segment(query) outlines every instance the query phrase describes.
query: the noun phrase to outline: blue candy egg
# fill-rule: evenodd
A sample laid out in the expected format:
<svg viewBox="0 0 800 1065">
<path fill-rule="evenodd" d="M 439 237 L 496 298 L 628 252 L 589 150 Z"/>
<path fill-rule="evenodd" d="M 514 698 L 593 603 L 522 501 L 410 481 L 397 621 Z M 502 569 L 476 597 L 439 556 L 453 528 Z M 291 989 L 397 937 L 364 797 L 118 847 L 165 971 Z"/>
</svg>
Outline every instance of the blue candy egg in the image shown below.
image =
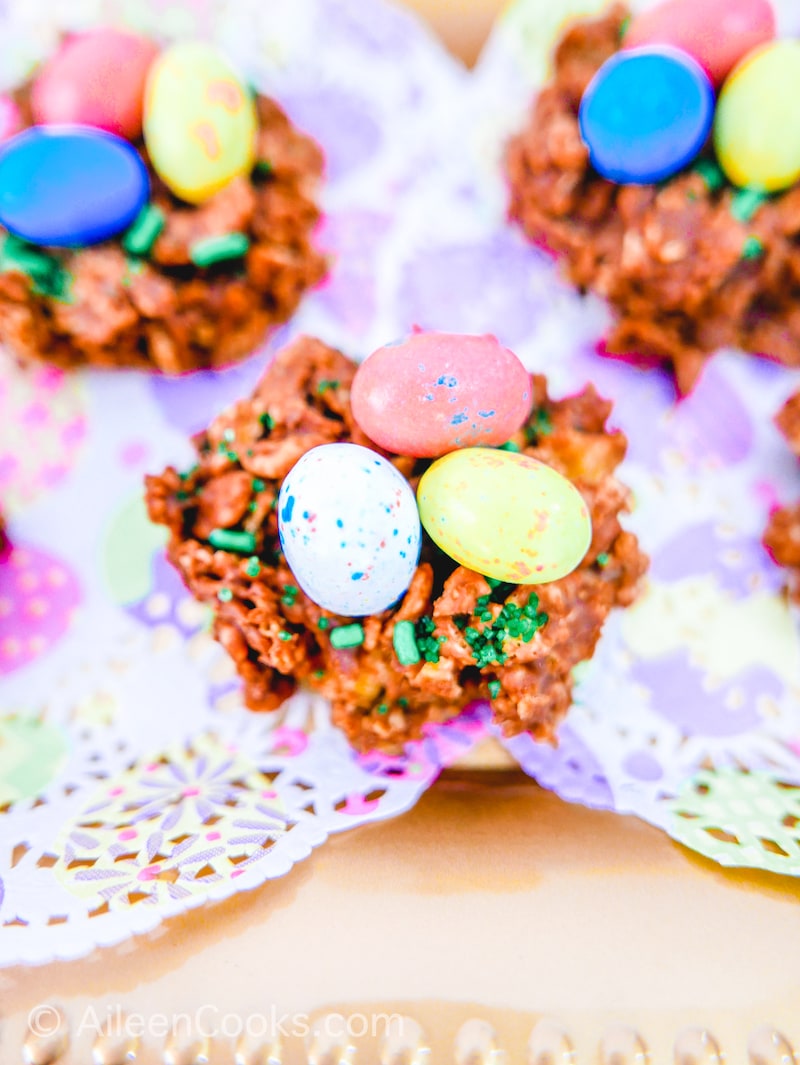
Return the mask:
<svg viewBox="0 0 800 1065">
<path fill-rule="evenodd" d="M 136 217 L 149 196 L 149 178 L 144 163 L 134 147 L 117 136 L 91 127 L 75 126 L 36 127 L 26 130 L 6 142 L 0 155 L 0 223 L 17 236 L 36 245 L 72 246 L 98 243 L 125 229 Z"/>
<path fill-rule="evenodd" d="M 679 50 L 665 46 L 653 46 L 617 52 L 601 66 L 584 92 L 579 113 L 581 135 L 589 150 L 591 163 L 601 176 L 618 183 L 646 184 L 663 180 L 687 165 L 701 150 L 709 135 L 714 113 L 714 92 L 709 78 L 695 60 Z"/>
<path fill-rule="evenodd" d="M 316 446 L 299 459 L 282 483 L 278 503 L 279 534 L 284 555 L 298 585 L 312 601 L 333 613 L 355 617 L 379 613 L 393 604 L 407 589 L 415 571 L 421 546 L 421 527 L 415 497 L 409 483 L 387 459 L 368 448 L 350 443 L 335 443 Z"/>
</svg>

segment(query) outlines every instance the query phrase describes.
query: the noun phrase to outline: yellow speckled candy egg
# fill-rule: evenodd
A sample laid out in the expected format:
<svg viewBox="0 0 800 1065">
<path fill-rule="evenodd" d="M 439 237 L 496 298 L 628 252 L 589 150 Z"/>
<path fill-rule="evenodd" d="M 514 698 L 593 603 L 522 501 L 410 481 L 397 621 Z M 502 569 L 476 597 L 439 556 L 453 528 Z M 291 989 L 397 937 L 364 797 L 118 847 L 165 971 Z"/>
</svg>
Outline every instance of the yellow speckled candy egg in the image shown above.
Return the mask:
<svg viewBox="0 0 800 1065">
<path fill-rule="evenodd" d="M 153 166 L 170 190 L 183 200 L 196 204 L 207 200 L 238 175 L 249 171 L 254 163 L 257 119 L 254 101 L 229 62 L 217 49 L 203 42 L 194 41 L 177 44 L 165 50 L 151 66 L 146 87 L 143 124 L 145 144 Z"/>
<path fill-rule="evenodd" d="M 724 84 L 718 100 L 714 126 L 714 144 L 720 165 L 730 180 L 738 186 L 750 186 L 769 192 L 787 188 L 800 178 L 800 112 L 796 103 L 800 97 L 800 41 L 785 39 L 764 46 L 752 52 L 736 66 Z"/>
<path fill-rule="evenodd" d="M 488 448 L 468 448 L 454 451 L 432 463 L 419 482 L 417 494 L 421 523 L 434 542 L 448 555 L 466 568 L 498 580 L 521 584 L 538 584 L 557 580 L 574 570 L 585 556 L 591 541 L 591 520 L 586 503 L 573 484 L 550 466 L 523 454 Z"/>
</svg>

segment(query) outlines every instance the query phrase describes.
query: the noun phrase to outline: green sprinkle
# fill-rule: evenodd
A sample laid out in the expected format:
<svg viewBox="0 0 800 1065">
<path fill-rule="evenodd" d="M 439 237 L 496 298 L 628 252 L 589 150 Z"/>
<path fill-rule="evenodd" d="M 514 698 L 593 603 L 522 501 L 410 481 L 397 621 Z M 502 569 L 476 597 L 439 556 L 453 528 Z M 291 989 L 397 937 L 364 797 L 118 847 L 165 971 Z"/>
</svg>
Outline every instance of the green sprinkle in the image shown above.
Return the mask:
<svg viewBox="0 0 800 1065">
<path fill-rule="evenodd" d="M 197 241 L 190 246 L 189 253 L 192 262 L 199 267 L 206 267 L 224 261 L 242 257 L 247 251 L 250 245 L 249 239 L 245 234 L 237 232 L 205 238 Z"/>
<path fill-rule="evenodd" d="M 178 476 L 181 481 L 185 481 L 195 474 L 199 469 L 198 465 L 193 465 L 189 470 L 179 473 Z"/>
<path fill-rule="evenodd" d="M 766 194 L 754 188 L 743 188 L 736 192 L 730 202 L 730 212 L 737 221 L 744 223 L 750 221 L 760 207 L 767 199 Z"/>
<path fill-rule="evenodd" d="M 596 561 L 598 566 L 603 568 L 609 563 L 610 557 L 607 552 L 602 552 L 598 554 Z"/>
<path fill-rule="evenodd" d="M 512 452 L 519 452 L 520 448 L 513 440 L 509 440 L 503 444 L 498 446 L 498 450 L 502 450 Z"/>
<path fill-rule="evenodd" d="M 318 624 L 318 628 L 323 631 L 329 628 L 330 622 L 328 618 L 323 616 L 319 618 Z"/>
<path fill-rule="evenodd" d="M 132 278 L 141 274 L 144 269 L 144 263 L 140 258 L 126 257 L 125 263 L 126 265 L 126 272 L 122 279 L 122 283 L 124 287 L 129 287 L 131 283 Z"/>
<path fill-rule="evenodd" d="M 257 505 L 255 501 L 250 501 L 247 508 L 249 513 L 255 513 L 256 509 L 257 509 Z"/>
<path fill-rule="evenodd" d="M 212 546 L 221 550 L 226 550 L 244 554 L 251 553 L 255 550 L 256 543 L 254 534 L 250 532 L 224 529 L 217 529 L 211 530 L 208 539 Z"/>
<path fill-rule="evenodd" d="M 499 694 L 501 689 L 501 684 L 499 680 L 495 679 L 489 681 L 487 686 L 489 694 L 492 699 L 496 698 Z"/>
<path fill-rule="evenodd" d="M 229 603 L 233 598 L 233 593 L 229 587 L 223 587 L 218 590 L 217 595 L 218 600 L 223 603 Z"/>
<path fill-rule="evenodd" d="M 252 556 L 247 561 L 245 567 L 245 573 L 249 576 L 253 578 L 257 577 L 261 571 L 261 563 L 257 556 Z"/>
<path fill-rule="evenodd" d="M 408 698 L 402 696 L 397 699 L 397 703 L 402 709 L 406 709 L 409 704 Z"/>
<path fill-rule="evenodd" d="M 708 190 L 712 192 L 717 191 L 725 185 L 726 181 L 724 174 L 718 165 L 711 159 L 705 158 L 697 161 L 692 168 L 693 172 L 698 174 L 703 180 Z"/>
<path fill-rule="evenodd" d="M 26 274 L 34 280 L 43 283 L 49 282 L 53 276 L 61 267 L 60 263 L 52 256 L 12 235 L 7 235 L 3 242 L 0 251 L 0 268 L 4 271 L 18 271 Z"/>
<path fill-rule="evenodd" d="M 425 661 L 432 663 L 438 663 L 440 656 L 440 640 L 435 635 L 435 623 L 432 617 L 425 615 L 418 620 L 415 627 L 415 639 L 418 652 Z"/>
<path fill-rule="evenodd" d="M 752 260 L 758 258 L 763 254 L 764 248 L 763 244 L 759 238 L 751 235 L 747 237 L 742 247 L 741 253 L 741 258 L 745 260 Z"/>
<path fill-rule="evenodd" d="M 280 630 L 278 634 L 280 640 L 285 642 L 291 640 L 292 636 L 290 633 L 285 630 Z"/>
<path fill-rule="evenodd" d="M 252 490 L 258 493 L 264 491 L 266 487 L 266 483 L 262 479 L 255 478 L 252 482 Z"/>
<path fill-rule="evenodd" d="M 388 714 L 388 705 L 385 703 L 381 703 L 376 707 L 377 713 L 382 714 Z"/>
<path fill-rule="evenodd" d="M 314 679 L 319 680 L 323 679 L 325 675 L 325 671 L 321 669 L 318 669 L 314 671 L 312 675 Z"/>
<path fill-rule="evenodd" d="M 328 389 L 335 390 L 340 387 L 340 381 L 333 379 L 323 379 L 318 382 L 316 391 L 318 395 L 323 395 Z"/>
<path fill-rule="evenodd" d="M 330 631 L 330 641 L 332 646 L 337 649 L 342 649 L 360 646 L 364 640 L 364 631 L 362 625 L 356 622 L 348 625 L 336 627 Z"/>
<path fill-rule="evenodd" d="M 529 442 L 537 437 L 542 436 L 550 435 L 553 430 L 552 420 L 548 411 L 544 408 L 538 408 L 532 414 L 526 427 L 526 436 Z"/>
<path fill-rule="evenodd" d="M 281 599 L 282 604 L 291 608 L 295 603 L 300 590 L 297 587 L 293 585 L 284 585 L 284 593 Z"/>
<path fill-rule="evenodd" d="M 165 216 L 163 212 L 158 206 L 151 204 L 146 204 L 141 210 L 132 224 L 122 238 L 122 245 L 125 251 L 131 255 L 143 256 L 149 254 L 155 242 L 165 225 Z"/>
<path fill-rule="evenodd" d="M 627 15 L 622 21 L 620 25 L 619 34 L 619 40 L 622 41 L 626 34 L 630 25 L 631 20 L 631 16 Z"/>
<path fill-rule="evenodd" d="M 267 432 L 271 431 L 275 424 L 274 420 L 268 412 L 264 412 L 259 416 L 259 420 L 264 428 Z"/>
<path fill-rule="evenodd" d="M 30 279 L 32 291 L 37 295 L 61 302 L 70 303 L 75 302 L 72 290 L 73 277 L 63 266 L 59 260 L 36 247 L 9 234 L 0 244 L 0 272 L 14 271 L 23 273 Z"/>
<path fill-rule="evenodd" d="M 419 662 L 421 657 L 416 640 L 414 623 L 408 620 L 402 620 L 395 623 L 393 631 L 393 646 L 398 659 L 401 665 L 413 665 Z"/>
<path fill-rule="evenodd" d="M 527 644 L 547 621 L 547 616 L 538 612 L 538 597 L 532 593 L 523 609 L 513 602 L 505 602 L 493 623 L 485 625 L 482 630 L 473 625 L 463 626 L 464 637 L 472 652 L 473 658 L 479 668 L 505 663 L 508 655 L 504 648 L 505 638 L 520 639 Z M 482 609 L 482 605 L 488 597 L 482 596 L 477 600 L 475 616 L 481 621 L 486 622 L 491 621 L 491 612 Z M 495 581 L 497 588 L 514 588 Z"/>
<path fill-rule="evenodd" d="M 258 159 L 254 166 L 254 173 L 260 176 L 265 177 L 270 176 L 273 172 L 273 167 L 269 160 L 263 159 Z"/>
</svg>

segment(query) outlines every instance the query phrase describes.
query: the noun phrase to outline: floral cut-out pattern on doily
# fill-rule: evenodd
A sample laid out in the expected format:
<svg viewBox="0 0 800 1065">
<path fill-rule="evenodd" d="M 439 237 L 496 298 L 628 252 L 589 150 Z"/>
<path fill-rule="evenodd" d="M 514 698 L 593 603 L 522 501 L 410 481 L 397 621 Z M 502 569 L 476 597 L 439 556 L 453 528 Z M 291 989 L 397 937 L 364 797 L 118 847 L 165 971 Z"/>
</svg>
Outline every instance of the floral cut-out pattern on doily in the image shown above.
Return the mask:
<svg viewBox="0 0 800 1065">
<path fill-rule="evenodd" d="M 787 782 L 774 773 L 725 768 L 713 772 L 703 771 L 687 782 L 679 795 L 666 803 L 670 816 L 668 830 L 676 840 L 720 864 L 731 867 L 754 867 L 789 876 L 800 876 L 800 782 Z"/>
</svg>

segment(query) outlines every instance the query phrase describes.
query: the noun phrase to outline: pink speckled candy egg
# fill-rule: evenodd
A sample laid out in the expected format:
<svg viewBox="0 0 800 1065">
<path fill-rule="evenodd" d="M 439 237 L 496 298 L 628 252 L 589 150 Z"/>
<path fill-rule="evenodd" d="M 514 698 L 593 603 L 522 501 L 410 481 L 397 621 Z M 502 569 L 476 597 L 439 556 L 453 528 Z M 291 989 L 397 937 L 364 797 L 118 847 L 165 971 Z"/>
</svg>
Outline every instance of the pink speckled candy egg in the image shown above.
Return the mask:
<svg viewBox="0 0 800 1065">
<path fill-rule="evenodd" d="M 284 555 L 300 588 L 318 605 L 337 614 L 355 617 L 377 613 L 391 606 L 407 589 L 416 568 L 421 542 L 421 529 L 413 491 L 401 473 L 382 456 L 368 448 L 350 443 L 333 443 L 314 447 L 298 460 L 282 484 L 278 501 L 279 534 Z"/>
<path fill-rule="evenodd" d="M 35 121 L 41 124 L 74 123 L 91 125 L 134 141 L 141 136 L 145 85 L 149 68 L 159 52 L 156 43 L 135 33 L 109 28 L 99 28 L 68 39 L 61 48 L 43 67 L 33 85 L 31 96 L 31 107 Z"/>
<path fill-rule="evenodd" d="M 388 451 L 419 457 L 437 457 L 456 449 L 481 445 L 496 446 L 505 443 L 524 423 L 532 406 L 531 377 L 515 354 L 503 347 L 495 337 L 419 332 L 400 343 L 379 348 L 358 369 L 351 388 L 351 401 L 354 418 L 369 438 Z"/>
<path fill-rule="evenodd" d="M 551 467 L 525 454 L 485 448 L 473 448 L 454 451 L 433 463 L 419 481 L 417 498 L 422 526 L 442 551 L 466 568 L 497 580 L 520 584 L 540 584 L 557 580 L 574 570 L 585 556 L 591 541 L 591 521 L 586 502 L 571 482 Z"/>
<path fill-rule="evenodd" d="M 23 666 L 51 647 L 67 630 L 73 612 L 81 598 L 80 588 L 76 578 L 61 561 L 37 548 L 15 545 L 0 566 L 0 676 Z"/>
<path fill-rule="evenodd" d="M 671 45 L 684 51 L 694 58 L 708 75 L 713 84 L 718 87 L 741 58 L 756 47 L 773 39 L 776 31 L 775 17 L 769 0 L 664 0 L 660 4 L 635 16 L 631 21 L 625 34 L 622 47 L 626 49 L 649 45 Z"/>
</svg>

